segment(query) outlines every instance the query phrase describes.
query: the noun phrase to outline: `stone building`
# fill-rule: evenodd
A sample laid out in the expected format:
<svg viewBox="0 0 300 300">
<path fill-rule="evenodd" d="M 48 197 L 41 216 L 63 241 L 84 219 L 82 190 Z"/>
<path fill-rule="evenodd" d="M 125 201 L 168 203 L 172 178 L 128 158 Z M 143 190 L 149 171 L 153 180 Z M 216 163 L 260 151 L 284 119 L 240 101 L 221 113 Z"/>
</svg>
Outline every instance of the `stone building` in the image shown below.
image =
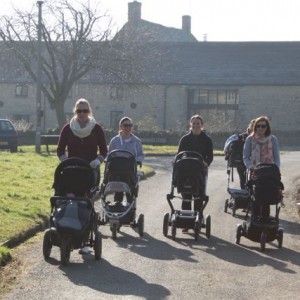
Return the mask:
<svg viewBox="0 0 300 300">
<path fill-rule="evenodd" d="M 135 43 L 143 55 L 139 63 L 141 74 L 134 84 L 129 83 L 94 72 L 89 73 L 75 84 L 65 106 L 65 112 L 70 115 L 74 102 L 79 98 L 84 97 L 90 101 L 95 118 L 107 128 L 115 128 L 120 116 L 129 115 L 140 128 L 159 129 L 184 130 L 190 116 L 197 113 L 201 114 L 210 126 L 217 124 L 220 130 L 228 124 L 233 128 L 244 128 L 250 119 L 263 114 L 269 116 L 272 121 L 272 126 L 275 130 L 292 131 L 300 130 L 300 42 L 198 42 L 191 32 L 191 20 L 189 16 L 182 16 L 182 29 L 170 28 L 141 19 L 141 3 L 135 1 L 128 3 L 128 21 L 116 35 L 114 41 L 120 43 Z M 35 122 L 35 108 L 36 88 L 26 71 L 15 60 L 13 69 L 4 54 L 0 56 L 0 118 L 25 119 L 33 123 Z M 55 115 L 45 100 L 43 104 L 44 115 L 42 122 L 42 129 L 53 128 L 57 126 Z"/>
</svg>

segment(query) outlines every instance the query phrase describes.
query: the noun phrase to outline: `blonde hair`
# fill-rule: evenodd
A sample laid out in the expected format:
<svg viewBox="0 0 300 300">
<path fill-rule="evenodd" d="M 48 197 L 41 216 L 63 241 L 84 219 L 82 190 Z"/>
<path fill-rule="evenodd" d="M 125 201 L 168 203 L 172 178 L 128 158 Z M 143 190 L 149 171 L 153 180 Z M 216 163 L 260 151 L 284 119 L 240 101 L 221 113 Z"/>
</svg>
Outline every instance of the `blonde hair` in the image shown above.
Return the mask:
<svg viewBox="0 0 300 300">
<path fill-rule="evenodd" d="M 77 100 L 73 109 L 74 116 L 76 113 L 76 111 L 79 105 L 82 104 L 86 105 L 87 106 L 89 111 L 88 115 L 92 117 L 93 117 L 92 110 L 88 101 L 89 100 L 87 100 L 83 98 L 82 98 L 78 100 Z"/>
</svg>

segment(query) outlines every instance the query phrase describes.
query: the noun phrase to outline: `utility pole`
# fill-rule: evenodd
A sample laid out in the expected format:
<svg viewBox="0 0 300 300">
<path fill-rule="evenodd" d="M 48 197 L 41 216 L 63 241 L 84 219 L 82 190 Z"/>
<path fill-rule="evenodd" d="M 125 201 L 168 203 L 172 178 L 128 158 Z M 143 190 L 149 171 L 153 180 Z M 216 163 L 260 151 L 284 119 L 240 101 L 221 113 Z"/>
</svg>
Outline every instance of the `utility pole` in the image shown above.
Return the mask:
<svg viewBox="0 0 300 300">
<path fill-rule="evenodd" d="M 37 1 L 38 7 L 38 36 L 37 53 L 38 57 L 37 58 L 37 86 L 36 107 L 36 128 L 35 145 L 35 149 L 36 153 L 40 153 L 41 151 L 41 119 L 42 115 L 41 104 L 41 73 L 42 75 L 41 68 L 41 38 L 42 16 L 42 7 L 43 1 Z"/>
</svg>

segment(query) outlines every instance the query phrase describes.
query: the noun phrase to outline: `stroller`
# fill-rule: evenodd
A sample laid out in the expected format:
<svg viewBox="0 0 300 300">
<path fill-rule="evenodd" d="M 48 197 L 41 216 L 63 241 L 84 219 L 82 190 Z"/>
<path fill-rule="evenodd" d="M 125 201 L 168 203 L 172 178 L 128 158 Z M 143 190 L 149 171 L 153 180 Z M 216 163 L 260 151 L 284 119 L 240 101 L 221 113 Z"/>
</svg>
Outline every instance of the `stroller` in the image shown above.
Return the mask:
<svg viewBox="0 0 300 300">
<path fill-rule="evenodd" d="M 234 180 L 234 169 L 241 172 L 244 170 L 243 157 L 243 152 L 244 140 L 245 138 L 243 134 L 239 134 L 235 140 L 231 141 L 225 154 L 225 160 L 227 160 L 227 170 L 228 180 L 227 191 L 231 198 L 225 198 L 224 212 L 227 213 L 229 207 L 232 211 L 232 216 L 235 216 L 237 209 L 247 210 L 250 204 L 250 193 L 246 182 L 246 187 L 243 189 L 239 189 L 230 187 L 230 179 L 232 183 Z M 241 168 L 241 170 L 238 169 Z"/>
<path fill-rule="evenodd" d="M 59 164 L 55 171 L 53 188 L 55 189 L 55 195 L 50 198 L 51 208 L 49 227 L 45 232 L 43 242 L 43 255 L 46 260 L 50 257 L 52 246 L 56 246 L 60 247 L 60 256 L 62 265 L 68 265 L 71 251 L 77 249 L 87 246 L 93 247 L 96 261 L 101 258 L 102 250 L 102 236 L 98 229 L 99 225 L 99 213 L 95 212 L 94 207 L 95 194 L 96 192 L 94 172 L 87 162 L 77 158 L 68 158 Z"/>
<path fill-rule="evenodd" d="M 204 165 L 202 156 L 199 153 L 191 151 L 183 151 L 178 153 L 174 161 L 172 178 L 171 191 L 167 196 L 167 200 L 171 210 L 171 214 L 165 213 L 163 221 L 163 232 L 164 236 L 168 236 L 168 227 L 171 226 L 171 231 L 172 239 L 175 240 L 176 236 L 176 228 L 182 228 L 193 229 L 195 241 L 197 241 L 202 227 L 206 229 L 206 237 L 209 238 L 211 229 L 211 219 L 210 215 L 206 216 L 206 220 L 204 221 L 203 212 L 208 202 L 209 198 L 208 196 L 204 195 L 204 190 L 206 170 Z M 199 210 L 175 210 L 172 201 L 173 198 L 178 198 L 184 201 L 200 201 Z M 177 188 L 177 192 L 190 196 L 186 200 L 182 197 L 174 195 L 174 189 Z"/>
<path fill-rule="evenodd" d="M 121 226 L 129 226 L 133 228 L 138 228 L 139 237 L 142 237 L 144 232 L 144 215 L 140 214 L 136 222 L 136 202 L 138 194 L 140 172 L 137 168 L 137 163 L 134 155 L 130 152 L 125 150 L 117 149 L 118 150 L 111 151 L 107 157 L 103 181 L 100 190 L 100 200 L 102 212 L 100 224 L 106 225 L 105 224 L 109 223 L 112 234 L 112 238 L 116 239 L 118 230 L 120 231 Z M 116 197 L 122 198 L 117 200 Z"/>
<path fill-rule="evenodd" d="M 278 248 L 282 248 L 283 238 L 283 230 L 280 226 L 279 221 L 279 214 L 283 197 L 282 194 L 284 187 L 282 183 L 279 168 L 274 164 L 261 163 L 255 168 L 250 180 L 251 206 L 251 216 L 250 220 L 247 220 L 248 213 L 247 211 L 246 220 L 242 224 L 237 224 L 236 235 L 236 244 L 240 244 L 240 238 L 243 236 L 255 242 L 259 242 L 261 251 L 264 251 L 266 243 L 274 240 L 278 240 Z M 275 206 L 275 216 L 270 216 L 270 206 Z"/>
<path fill-rule="evenodd" d="M 229 167 L 227 167 L 228 183 L 227 187 L 227 191 L 230 196 L 230 198 L 226 198 L 225 200 L 224 211 L 226 213 L 228 212 L 228 208 L 232 210 L 232 216 L 236 216 L 236 211 L 237 209 L 248 210 L 250 203 L 250 192 L 248 186 L 248 181 L 246 184 L 246 188 L 244 189 L 239 189 L 230 187 L 230 175 L 233 182 L 233 169 L 232 167 L 231 171 Z"/>
</svg>

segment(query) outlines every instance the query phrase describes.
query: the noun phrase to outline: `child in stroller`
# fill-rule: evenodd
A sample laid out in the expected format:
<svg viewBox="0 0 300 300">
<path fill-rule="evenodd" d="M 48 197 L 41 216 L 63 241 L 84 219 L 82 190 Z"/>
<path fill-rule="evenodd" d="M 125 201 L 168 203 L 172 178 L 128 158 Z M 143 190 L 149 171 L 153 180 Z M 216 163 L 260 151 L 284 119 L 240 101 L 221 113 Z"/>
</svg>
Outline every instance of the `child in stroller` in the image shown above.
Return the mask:
<svg viewBox="0 0 300 300">
<path fill-rule="evenodd" d="M 144 228 L 144 215 L 140 214 L 136 223 L 136 202 L 138 194 L 140 171 L 137 170 L 137 163 L 134 155 L 130 152 L 125 150 L 118 149 L 110 152 L 107 157 L 106 162 L 103 181 L 100 190 L 100 200 L 102 212 L 101 224 L 105 224 L 109 223 L 112 234 L 112 238 L 116 240 L 117 233 L 123 225 L 131 226 L 133 228 L 138 227 L 138 232 L 141 237 L 143 236 Z M 127 196 L 123 199 L 124 193 Z M 139 165 L 141 168 L 141 163 Z"/>
<path fill-rule="evenodd" d="M 168 227 L 171 226 L 173 240 L 175 240 L 177 228 L 185 228 L 194 230 L 194 237 L 197 242 L 199 235 L 202 226 L 206 229 L 206 235 L 208 239 L 210 237 L 211 219 L 210 215 L 206 216 L 206 222 L 204 222 L 203 212 L 208 202 L 209 197 L 204 194 L 205 178 L 206 172 L 202 157 L 198 152 L 188 151 L 182 151 L 176 155 L 173 168 L 171 191 L 167 196 L 167 200 L 171 210 L 171 214 L 165 212 L 163 223 L 163 232 L 164 236 L 168 236 Z M 171 200 L 175 198 L 178 198 L 184 201 L 194 201 L 194 210 L 175 210 Z M 182 196 L 174 196 L 174 190 L 177 186 L 177 192 L 182 194 Z"/>
<path fill-rule="evenodd" d="M 283 230 L 279 224 L 279 214 L 280 208 L 279 204 L 282 203 L 283 196 L 282 195 L 282 191 L 284 187 L 281 181 L 281 177 L 279 169 L 275 164 L 267 163 L 260 163 L 255 167 L 251 176 L 249 187 L 251 192 L 251 216 L 250 220 L 244 221 L 242 225 L 237 225 L 236 238 L 236 243 L 239 244 L 241 236 L 244 236 L 249 239 L 256 242 L 260 242 L 261 251 L 265 251 L 265 244 L 276 239 L 278 242 L 278 248 L 282 248 L 283 234 Z M 275 205 L 275 216 L 270 216 L 270 206 Z"/>
<path fill-rule="evenodd" d="M 78 158 L 70 158 L 61 162 L 57 167 L 55 171 L 53 188 L 56 190 L 54 196 L 50 198 L 51 208 L 51 212 L 49 226 L 44 235 L 43 246 L 43 253 L 45 260 L 50 257 L 52 246 L 56 246 L 60 247 L 60 256 L 62 265 L 67 265 L 69 262 L 71 250 L 82 248 L 87 245 L 94 248 L 95 258 L 97 260 L 101 259 L 102 247 L 102 238 L 98 229 L 99 219 L 99 214 L 95 212 L 94 207 L 95 194 L 96 190 L 94 174 L 93 170 L 88 163 Z"/>
</svg>

